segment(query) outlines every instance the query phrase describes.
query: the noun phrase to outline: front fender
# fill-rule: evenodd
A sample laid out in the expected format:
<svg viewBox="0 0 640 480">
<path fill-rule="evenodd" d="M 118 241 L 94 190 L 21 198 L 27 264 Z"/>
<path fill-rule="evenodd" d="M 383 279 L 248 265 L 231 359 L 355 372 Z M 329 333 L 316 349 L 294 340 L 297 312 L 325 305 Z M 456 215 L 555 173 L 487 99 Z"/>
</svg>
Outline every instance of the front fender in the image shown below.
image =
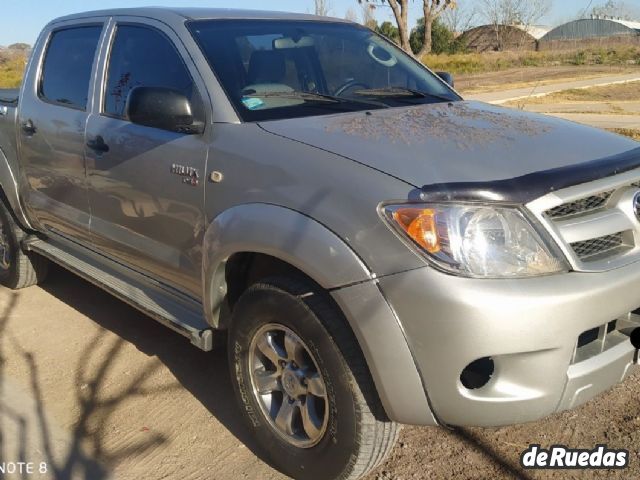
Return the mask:
<svg viewBox="0 0 640 480">
<path fill-rule="evenodd" d="M 9 164 L 7 157 L 0 147 L 0 187 L 4 193 L 11 209 L 21 226 L 27 228 L 32 228 L 24 211 L 20 202 L 17 180 Z"/>
<path fill-rule="evenodd" d="M 204 240 L 203 258 L 204 300 L 205 315 L 212 326 L 217 326 L 219 311 L 226 294 L 225 276 L 225 262 L 232 254 L 243 252 L 252 252 L 270 255 L 288 263 L 303 272 L 325 289 L 332 289 L 371 279 L 372 275 L 368 268 L 349 246 L 338 236 L 320 223 L 305 215 L 287 208 L 270 204 L 252 203 L 233 207 L 219 214 L 208 227 Z"/>
<path fill-rule="evenodd" d="M 211 326 L 218 327 L 218 315 L 226 293 L 225 270 L 226 260 L 235 253 L 244 252 L 264 253 L 280 259 L 296 267 L 326 289 L 332 290 L 332 296 L 344 313 L 361 347 L 387 415 L 392 419 L 404 423 L 434 425 L 438 423 L 433 416 L 416 366 L 399 323 L 380 291 L 372 273 L 346 242 L 322 224 L 307 216 L 291 209 L 269 204 L 253 203 L 233 207 L 217 216 L 206 231 L 204 245 L 204 309 Z"/>
</svg>

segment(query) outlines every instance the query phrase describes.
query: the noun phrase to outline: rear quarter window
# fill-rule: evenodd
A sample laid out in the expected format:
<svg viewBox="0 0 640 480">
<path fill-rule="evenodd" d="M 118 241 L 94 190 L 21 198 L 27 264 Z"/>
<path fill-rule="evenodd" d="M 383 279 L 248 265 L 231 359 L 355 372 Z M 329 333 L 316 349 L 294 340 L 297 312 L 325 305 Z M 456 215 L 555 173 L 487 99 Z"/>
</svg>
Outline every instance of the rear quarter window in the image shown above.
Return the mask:
<svg viewBox="0 0 640 480">
<path fill-rule="evenodd" d="M 89 89 L 92 69 L 97 48 L 103 25 L 95 25 L 70 28 L 55 31 L 50 38 L 43 65 L 39 91 L 39 97 L 46 101 L 75 109 L 86 110 L 88 101 Z"/>
</svg>

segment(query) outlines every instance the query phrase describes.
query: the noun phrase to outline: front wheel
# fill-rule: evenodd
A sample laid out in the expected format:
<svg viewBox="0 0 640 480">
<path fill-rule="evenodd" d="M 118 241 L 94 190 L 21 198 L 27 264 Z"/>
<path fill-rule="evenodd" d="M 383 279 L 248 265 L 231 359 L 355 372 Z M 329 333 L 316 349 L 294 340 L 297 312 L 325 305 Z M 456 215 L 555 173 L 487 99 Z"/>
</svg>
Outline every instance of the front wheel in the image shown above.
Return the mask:
<svg viewBox="0 0 640 480">
<path fill-rule="evenodd" d="M 399 426 L 386 418 L 358 344 L 342 316 L 325 292 L 303 280 L 272 279 L 252 286 L 242 295 L 235 306 L 229 336 L 229 356 L 233 383 L 244 414 L 262 447 L 274 465 L 291 477 L 309 479 L 357 479 L 372 470 L 388 455 L 396 440 Z"/>
</svg>

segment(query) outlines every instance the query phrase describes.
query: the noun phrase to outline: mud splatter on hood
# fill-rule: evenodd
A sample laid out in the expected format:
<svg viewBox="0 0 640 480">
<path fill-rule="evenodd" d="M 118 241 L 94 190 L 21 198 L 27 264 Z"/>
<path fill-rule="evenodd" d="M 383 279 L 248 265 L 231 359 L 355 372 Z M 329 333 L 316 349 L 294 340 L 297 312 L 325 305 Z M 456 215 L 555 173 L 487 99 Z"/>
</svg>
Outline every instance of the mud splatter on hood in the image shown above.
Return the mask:
<svg viewBox="0 0 640 480">
<path fill-rule="evenodd" d="M 334 115 L 264 122 L 260 125 L 267 131 L 329 151 L 385 172 L 416 186 L 435 183 L 490 181 L 511 178 L 534 172 L 598 159 L 637 148 L 637 143 L 614 134 L 551 117 L 475 102 L 453 102 Z"/>
<path fill-rule="evenodd" d="M 426 108 L 424 106 L 386 110 L 385 114 L 342 117 L 327 125 L 326 129 L 329 133 L 339 131 L 368 139 L 389 141 L 400 144 L 424 143 L 437 140 L 448 141 L 455 140 L 455 144 L 462 149 L 473 149 L 487 143 L 502 141 L 513 141 L 523 135 L 536 136 L 550 131 L 553 127 L 524 115 L 505 115 L 503 111 L 497 111 L 489 109 L 478 109 L 467 103 L 457 102 L 455 103 L 439 103 Z"/>
</svg>

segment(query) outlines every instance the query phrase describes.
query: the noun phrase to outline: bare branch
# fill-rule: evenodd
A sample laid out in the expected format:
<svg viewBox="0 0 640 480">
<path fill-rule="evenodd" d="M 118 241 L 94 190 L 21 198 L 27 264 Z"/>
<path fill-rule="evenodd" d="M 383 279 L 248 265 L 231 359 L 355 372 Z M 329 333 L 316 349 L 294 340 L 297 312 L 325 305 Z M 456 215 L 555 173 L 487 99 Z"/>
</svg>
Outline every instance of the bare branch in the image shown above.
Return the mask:
<svg viewBox="0 0 640 480">
<path fill-rule="evenodd" d="M 551 0 L 480 0 L 482 14 L 486 21 L 493 25 L 517 25 L 532 26 L 547 14 L 549 13 L 551 6 Z"/>
<path fill-rule="evenodd" d="M 493 26 L 496 39 L 497 48 L 501 51 L 508 42 L 507 36 L 513 37 L 514 26 L 525 32 L 529 32 L 529 29 L 542 19 L 550 10 L 551 6 L 551 0 L 480 0 L 482 14 L 487 23 Z M 520 39 L 524 40 L 525 36 Z"/>
<path fill-rule="evenodd" d="M 373 6 L 367 3 L 361 3 L 362 13 L 362 19 L 361 23 L 365 26 L 373 30 L 375 30 L 377 26 L 377 22 L 375 17 L 374 10 Z"/>
<path fill-rule="evenodd" d="M 632 3 L 624 0 L 608 0 L 603 4 L 598 6 L 594 6 L 592 10 L 592 14 L 598 16 L 618 17 L 627 20 L 640 20 L 640 6 L 629 4 Z"/>
<path fill-rule="evenodd" d="M 321 16 L 328 16 L 331 10 L 331 4 L 330 0 L 315 0 L 315 14 Z"/>
<path fill-rule="evenodd" d="M 356 12 L 353 8 L 348 8 L 345 14 L 345 19 L 354 22 L 358 22 L 358 16 Z"/>
<path fill-rule="evenodd" d="M 455 9 L 447 9 L 442 16 L 443 21 L 450 31 L 459 34 L 469 30 L 475 23 L 476 18 L 478 14 L 476 6 L 466 1 L 458 1 Z"/>
</svg>

